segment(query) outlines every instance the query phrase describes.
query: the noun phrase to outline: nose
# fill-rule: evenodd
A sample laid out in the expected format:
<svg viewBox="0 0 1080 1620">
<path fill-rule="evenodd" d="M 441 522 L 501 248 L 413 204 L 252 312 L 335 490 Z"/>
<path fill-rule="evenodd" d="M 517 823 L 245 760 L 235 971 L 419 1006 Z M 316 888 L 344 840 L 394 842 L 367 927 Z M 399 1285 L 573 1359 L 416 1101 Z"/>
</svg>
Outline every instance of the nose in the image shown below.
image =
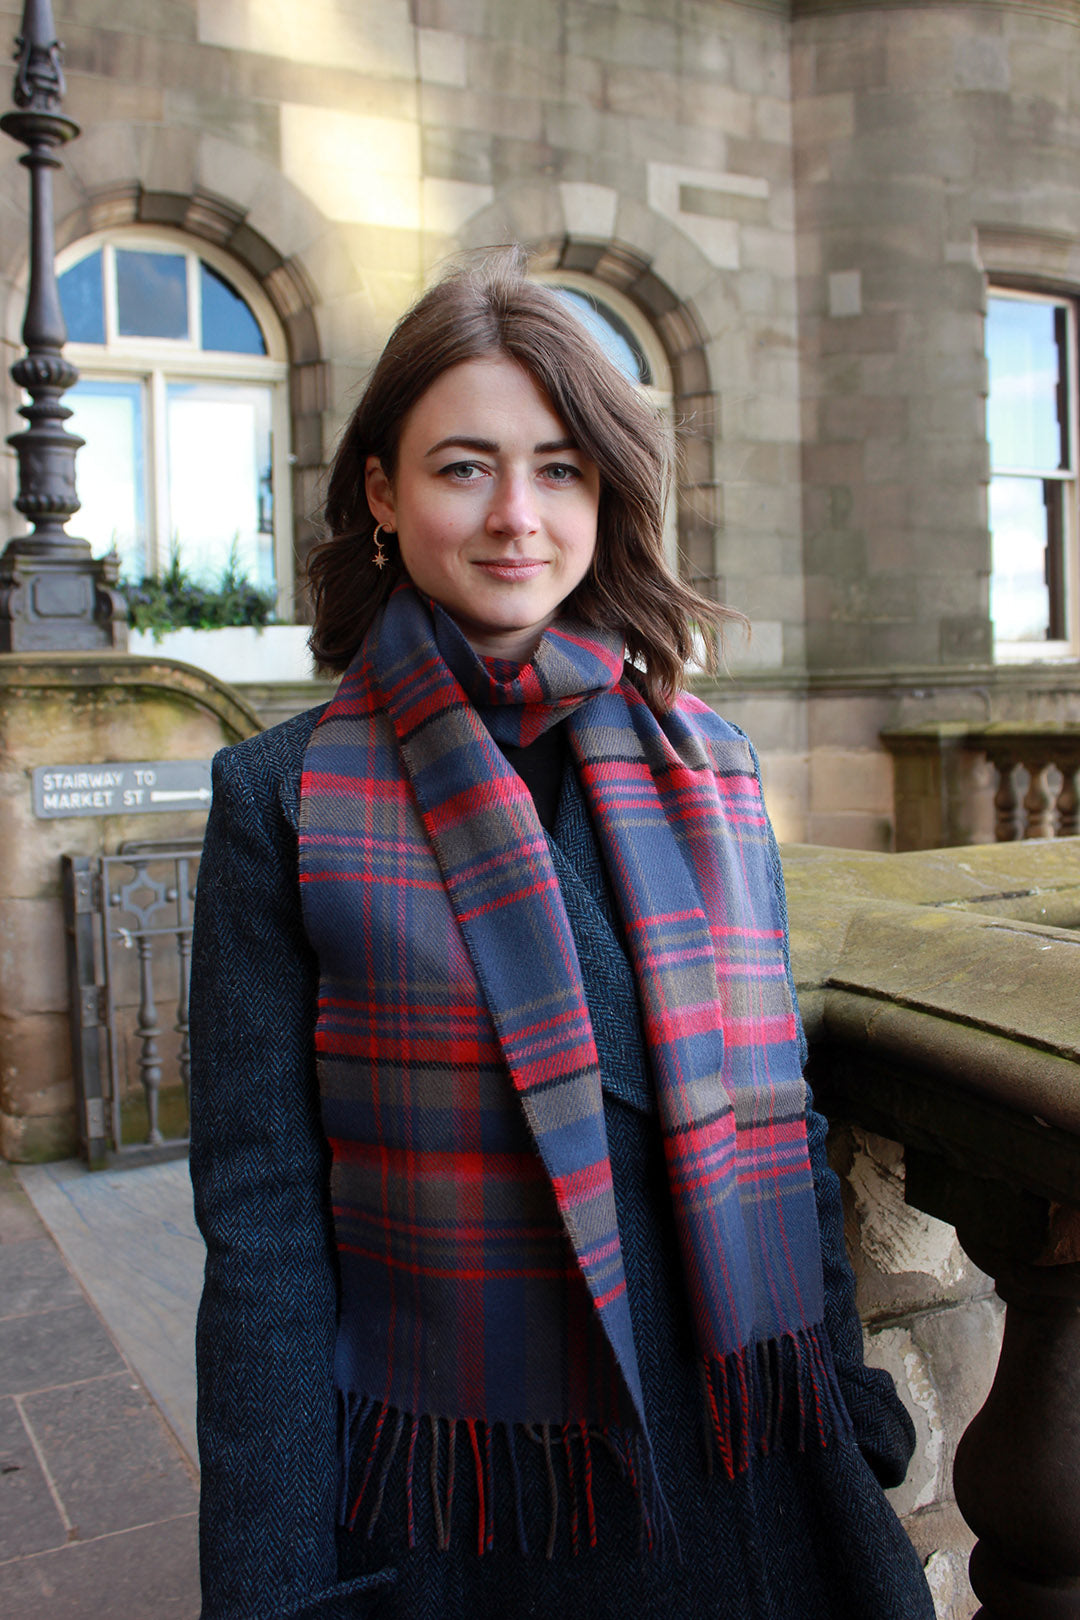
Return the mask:
<svg viewBox="0 0 1080 1620">
<path fill-rule="evenodd" d="M 531 479 L 524 475 L 508 472 L 497 481 L 485 523 L 486 530 L 490 535 L 508 538 L 524 537 L 535 533 L 540 526 Z"/>
</svg>

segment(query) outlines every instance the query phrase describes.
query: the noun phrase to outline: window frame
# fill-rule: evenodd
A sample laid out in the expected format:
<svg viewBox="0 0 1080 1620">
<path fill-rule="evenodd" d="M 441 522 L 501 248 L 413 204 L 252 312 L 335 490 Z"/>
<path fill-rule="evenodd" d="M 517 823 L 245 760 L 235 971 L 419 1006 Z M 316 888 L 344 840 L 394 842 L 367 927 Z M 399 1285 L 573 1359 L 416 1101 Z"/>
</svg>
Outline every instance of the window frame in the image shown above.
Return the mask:
<svg viewBox="0 0 1080 1620">
<path fill-rule="evenodd" d="M 138 382 L 145 386 L 144 461 L 146 470 L 147 562 L 151 571 L 165 567 L 169 559 L 166 394 L 168 382 L 231 382 L 267 385 L 270 395 L 271 470 L 273 497 L 273 554 L 277 620 L 286 624 L 294 619 L 294 568 L 291 431 L 288 352 L 281 324 L 264 291 L 247 270 L 214 244 L 167 227 L 130 227 L 103 230 L 80 238 L 56 254 L 57 277 L 94 252 L 103 250 L 105 345 L 67 342 L 65 352 L 84 379 Z M 199 260 L 221 275 L 246 302 L 262 333 L 267 352 L 261 356 L 202 348 L 194 337 L 175 339 L 122 336 L 116 330 L 116 285 L 114 252 L 117 247 L 185 254 L 191 332 L 199 334 L 200 299 Z"/>
<path fill-rule="evenodd" d="M 1066 339 L 1062 346 L 1067 423 L 1068 468 L 1043 469 L 994 463 L 990 457 L 988 492 L 995 477 L 1012 477 L 1062 484 L 1063 561 L 1061 588 L 1064 600 L 1060 605 L 1065 627 L 1065 637 L 1031 641 L 999 641 L 995 633 L 993 640 L 993 659 L 996 665 L 1075 661 L 1080 653 L 1080 383 L 1077 376 L 1080 369 L 1080 324 L 1076 297 L 1060 290 L 1017 285 L 994 279 L 987 284 L 987 318 L 991 299 L 1040 304 L 1064 309 L 1066 317 Z M 990 578 L 993 582 L 993 530 L 988 526 L 991 539 Z M 988 376 L 986 401 L 989 412 L 990 385 Z M 988 455 L 991 443 L 987 432 Z"/>
</svg>

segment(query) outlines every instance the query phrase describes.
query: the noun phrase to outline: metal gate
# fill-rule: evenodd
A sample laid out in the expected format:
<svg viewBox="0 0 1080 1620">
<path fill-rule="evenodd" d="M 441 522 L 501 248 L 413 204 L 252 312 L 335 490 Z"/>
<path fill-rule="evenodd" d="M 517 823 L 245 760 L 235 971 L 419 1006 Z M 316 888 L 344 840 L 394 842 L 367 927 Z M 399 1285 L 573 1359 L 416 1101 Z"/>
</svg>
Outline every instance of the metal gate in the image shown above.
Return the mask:
<svg viewBox="0 0 1080 1620">
<path fill-rule="evenodd" d="M 192 913 L 201 843 L 158 844 L 143 842 L 122 844 L 116 856 L 62 856 L 62 869 L 77 1115 L 81 1151 L 93 1169 L 181 1156 L 187 1152 L 189 1068 L 188 1001 Z"/>
</svg>

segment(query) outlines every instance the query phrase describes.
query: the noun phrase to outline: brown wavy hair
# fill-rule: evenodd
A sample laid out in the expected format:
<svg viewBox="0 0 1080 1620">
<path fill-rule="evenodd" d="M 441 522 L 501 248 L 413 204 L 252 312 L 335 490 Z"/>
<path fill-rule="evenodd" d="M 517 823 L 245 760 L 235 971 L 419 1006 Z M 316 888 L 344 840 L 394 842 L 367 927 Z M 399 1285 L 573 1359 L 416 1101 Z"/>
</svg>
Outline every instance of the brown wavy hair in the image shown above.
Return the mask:
<svg viewBox="0 0 1080 1620">
<path fill-rule="evenodd" d="M 466 361 L 505 355 L 520 364 L 542 389 L 579 449 L 597 465 L 601 481 L 596 550 L 587 575 L 565 601 L 566 611 L 587 624 L 621 633 L 648 702 L 659 711 L 671 706 L 683 686 L 686 662 L 704 651 L 706 667 L 715 669 L 717 631 L 725 621 L 742 616 L 703 597 L 671 573 L 663 553 L 663 515 L 672 466 L 669 436 L 660 416 L 608 359 L 554 292 L 529 280 L 525 252 L 513 248 L 454 271 L 426 292 L 396 325 L 340 441 L 331 468 L 325 514 L 328 536 L 313 549 L 306 569 L 316 612 L 309 645 L 320 668 L 339 673 L 348 666 L 377 613 L 405 572 L 395 537 L 382 535 L 388 563 L 381 571 L 374 565 L 374 520 L 365 495 L 365 463 L 374 454 L 393 483 L 400 436 L 408 413 L 440 374 Z"/>
</svg>

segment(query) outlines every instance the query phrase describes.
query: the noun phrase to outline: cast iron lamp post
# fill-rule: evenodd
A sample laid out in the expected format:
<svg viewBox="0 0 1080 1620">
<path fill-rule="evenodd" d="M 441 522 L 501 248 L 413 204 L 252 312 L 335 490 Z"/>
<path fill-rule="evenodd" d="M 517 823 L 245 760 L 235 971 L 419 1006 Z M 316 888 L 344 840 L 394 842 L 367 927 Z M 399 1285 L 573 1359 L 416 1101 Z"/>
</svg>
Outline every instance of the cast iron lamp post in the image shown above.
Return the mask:
<svg viewBox="0 0 1080 1620">
<path fill-rule="evenodd" d="M 25 0 L 21 33 L 16 42 L 15 110 L 0 118 L 0 129 L 29 148 L 19 161 L 30 170 L 30 283 L 22 336 L 28 352 L 10 368 L 14 381 L 32 397 L 19 410 L 30 426 L 8 440 L 19 456 L 19 493 L 15 505 L 33 524 L 33 532 L 11 540 L 0 557 L 0 652 L 83 651 L 127 647 L 125 607 L 114 587 L 119 569 L 115 555 L 95 561 L 88 541 L 68 536 L 64 526 L 79 506 L 75 481 L 75 454 L 84 442 L 63 425 L 72 413 L 60 397 L 79 378 L 76 368 L 62 355 L 66 336 L 55 271 L 52 171 L 61 166 L 54 150 L 79 134 L 79 127 L 59 111 L 65 87 L 50 0 Z"/>
</svg>

